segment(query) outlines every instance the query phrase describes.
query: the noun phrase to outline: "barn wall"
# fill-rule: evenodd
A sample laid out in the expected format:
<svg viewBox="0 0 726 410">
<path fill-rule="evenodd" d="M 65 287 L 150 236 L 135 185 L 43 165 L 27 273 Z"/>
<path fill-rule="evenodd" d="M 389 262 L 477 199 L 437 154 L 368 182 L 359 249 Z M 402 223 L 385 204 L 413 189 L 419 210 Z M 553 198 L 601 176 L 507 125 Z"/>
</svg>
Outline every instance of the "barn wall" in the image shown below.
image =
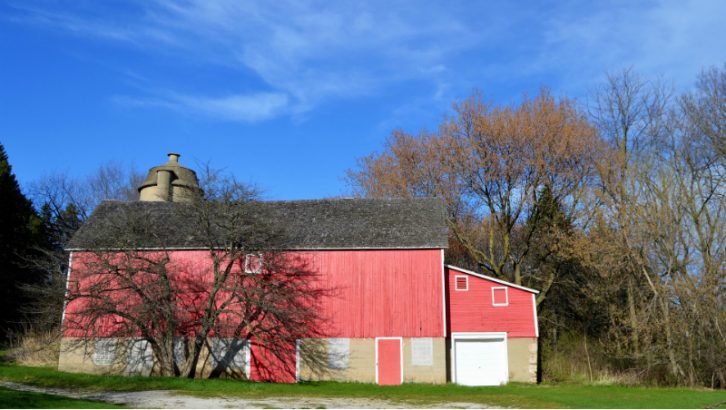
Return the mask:
<svg viewBox="0 0 726 410">
<path fill-rule="evenodd" d="M 531 338 L 536 337 L 536 329 L 532 293 L 508 286 L 508 306 L 492 306 L 492 287 L 500 287 L 505 286 L 495 282 L 446 268 L 447 284 L 447 326 L 449 332 L 507 332 L 507 338 Z M 468 280 L 468 291 L 455 291 L 455 276 L 466 276 Z"/>
<path fill-rule="evenodd" d="M 447 379 L 446 344 L 444 338 L 432 338 L 433 350 L 433 359 L 431 365 L 422 365 L 414 364 L 412 358 L 412 338 L 403 338 L 403 349 L 404 383 L 410 382 L 415 383 L 445 383 Z"/>
<path fill-rule="evenodd" d="M 325 327 L 321 329 L 327 336 L 358 338 L 389 336 L 418 337 L 443 337 L 442 262 L 440 249 L 429 250 L 388 250 L 289 252 L 289 256 L 296 264 L 305 263 L 307 268 L 318 272 L 319 285 L 329 291 L 329 295 L 322 299 L 320 314 Z M 201 275 L 211 275 L 209 257 L 207 251 L 174 251 L 171 255 L 171 263 L 194 272 L 207 272 Z M 68 321 L 79 320 L 75 312 L 79 312 L 83 304 L 83 300 L 73 300 L 66 306 L 64 337 L 81 337 L 85 326 L 68 326 Z M 71 271 L 70 283 L 73 290 L 80 273 L 94 256 L 90 253 L 74 252 Z M 111 336 L 122 321 L 118 318 L 110 318 L 98 332 L 98 336 Z M 128 300 L 121 295 L 120 299 Z"/>
<path fill-rule="evenodd" d="M 335 293 L 324 304 L 324 316 L 330 318 L 329 337 L 366 338 L 388 336 L 419 337 L 443 337 L 442 258 L 440 249 L 428 250 L 321 251 L 308 253 L 314 260 L 324 282 Z"/>
<path fill-rule="evenodd" d="M 107 338 L 99 339 L 113 343 L 115 350 L 112 363 L 96 364 L 94 358 L 96 340 L 89 340 L 85 338 L 64 337 L 61 341 L 58 370 L 62 371 L 101 374 L 146 375 L 157 375 L 161 373 L 157 363 L 151 363 L 149 367 L 142 372 L 132 371 L 129 366 L 129 344 L 134 340 L 129 338 Z M 201 377 L 208 377 L 213 370 L 214 366 L 209 350 L 204 346 L 195 372 Z M 241 379 L 247 378 L 244 369 L 226 368 L 218 377 Z"/>
<path fill-rule="evenodd" d="M 250 379 L 257 381 L 269 381 L 281 383 L 294 383 L 296 380 L 296 361 L 295 346 L 286 346 L 285 348 L 279 349 L 274 353 L 262 347 L 253 345 L 251 353 L 251 357 Z"/>
<path fill-rule="evenodd" d="M 513 338 L 507 340 L 508 361 L 509 373 L 509 381 L 531 383 L 536 383 L 537 379 L 537 338 Z"/>
<path fill-rule="evenodd" d="M 300 251 L 287 253 L 290 258 L 318 272 L 317 284 L 330 292 L 320 301 L 321 325 L 316 330 L 329 337 L 350 338 L 360 351 L 357 355 L 360 361 L 344 379 L 359 381 L 370 381 L 370 368 L 375 372 L 375 354 L 373 341 L 375 337 L 396 336 L 404 338 L 404 350 L 409 349 L 408 338 L 415 337 L 435 338 L 434 349 L 435 363 L 431 369 L 410 365 L 410 357 L 403 362 L 406 381 L 445 382 L 444 315 L 442 257 L 441 249 L 423 250 Z M 295 356 L 280 359 L 272 357 L 261 350 L 253 347 L 251 371 L 253 380 L 295 381 Z M 88 360 L 89 356 L 76 349 L 63 349 L 59 368 L 72 371 L 123 373 L 115 366 L 97 366 Z M 207 251 L 174 251 L 171 255 L 172 266 L 184 266 L 186 271 L 207 277 L 211 275 Z M 73 300 L 65 308 L 63 333 L 66 346 L 84 335 L 84 327 L 79 312 L 83 309 L 82 300 Z M 69 280 L 71 292 L 77 285 L 83 288 L 89 279 L 78 282 L 94 257 L 93 253 L 74 252 Z M 110 318 L 99 325 L 94 334 L 99 337 L 109 337 L 124 324 L 120 318 Z M 129 298 L 119 294 L 119 299 L 128 302 Z M 431 370 L 441 368 L 443 373 Z"/>
<path fill-rule="evenodd" d="M 376 342 L 374 338 L 366 338 L 362 339 L 350 339 L 350 347 L 347 365 L 345 368 L 337 369 L 315 370 L 310 366 L 306 365 L 303 358 L 300 370 L 300 380 L 329 380 L 351 382 L 375 383 L 376 361 Z M 443 337 L 438 338 L 431 338 L 432 346 L 432 359 L 430 365 L 414 365 L 412 359 L 412 338 L 403 338 L 403 383 L 445 383 L 447 368 L 445 342 Z M 320 346 L 322 352 L 326 353 L 326 339 L 311 341 L 315 343 L 323 342 Z M 304 342 L 310 343 L 311 339 Z"/>
</svg>

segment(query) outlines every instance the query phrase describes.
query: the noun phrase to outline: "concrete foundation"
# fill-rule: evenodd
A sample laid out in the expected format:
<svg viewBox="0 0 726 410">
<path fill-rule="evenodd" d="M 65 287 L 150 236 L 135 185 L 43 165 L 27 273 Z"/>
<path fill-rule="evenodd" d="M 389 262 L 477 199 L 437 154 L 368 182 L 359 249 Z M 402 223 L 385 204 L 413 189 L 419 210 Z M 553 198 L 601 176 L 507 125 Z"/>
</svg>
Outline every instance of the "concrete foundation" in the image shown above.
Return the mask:
<svg viewBox="0 0 726 410">
<path fill-rule="evenodd" d="M 374 338 L 346 339 L 347 353 L 345 359 L 333 364 L 339 367 L 332 367 L 328 339 L 303 340 L 301 346 L 307 343 L 317 357 L 311 359 L 304 357 L 306 349 L 301 347 L 299 356 L 298 373 L 300 380 L 327 380 L 351 382 L 376 383 L 376 342 Z M 63 371 L 101 374 L 150 375 L 160 374 L 158 367 L 151 362 L 139 363 L 130 360 L 130 341 L 126 339 L 108 339 L 99 346 L 94 340 L 85 344 L 83 339 L 71 338 L 62 338 L 58 369 Z M 416 361 L 413 356 L 412 338 L 403 338 L 403 383 L 446 383 L 448 376 L 447 342 L 445 338 L 430 338 L 431 351 L 430 362 L 422 365 L 420 359 Z M 509 381 L 535 383 L 537 371 L 537 338 L 512 338 L 507 340 Z M 197 368 L 197 373 L 203 377 L 208 377 L 213 371 L 215 362 L 205 346 Z M 248 377 L 249 366 L 229 366 L 219 377 L 244 379 Z M 114 346 L 114 354 L 97 353 L 97 348 Z M 245 361 L 248 353 L 244 351 Z"/>
<path fill-rule="evenodd" d="M 147 356 L 140 359 L 138 352 L 132 353 L 131 339 L 116 338 L 100 339 L 105 344 L 114 346 L 114 353 L 105 357 L 99 357 L 97 350 L 99 340 L 88 340 L 80 338 L 62 338 L 59 359 L 58 370 L 63 371 L 81 373 L 125 375 L 160 375 L 158 364 L 153 362 L 150 349 L 145 352 Z M 213 357 L 205 345 L 202 350 L 196 371 L 200 377 L 209 377 L 217 366 Z M 248 374 L 248 367 L 229 364 L 219 373 L 218 377 L 225 378 L 246 379 Z M 241 353 L 246 360 L 248 354 L 244 349 Z"/>
<path fill-rule="evenodd" d="M 537 338 L 509 338 L 507 341 L 509 376 L 509 381 L 516 382 L 536 383 L 537 379 Z"/>
<path fill-rule="evenodd" d="M 315 370 L 302 359 L 299 374 L 300 380 L 329 380 L 351 382 L 376 383 L 376 342 L 374 338 L 365 338 L 363 339 L 349 339 L 349 348 L 347 364 L 344 368 L 330 368 L 322 370 L 319 367 Z M 430 338 L 432 348 L 430 364 L 425 365 L 415 364 L 412 355 L 412 338 L 403 338 L 403 383 L 446 383 L 446 361 L 445 338 Z M 326 343 L 319 343 L 317 348 L 324 356 L 327 348 Z"/>
</svg>

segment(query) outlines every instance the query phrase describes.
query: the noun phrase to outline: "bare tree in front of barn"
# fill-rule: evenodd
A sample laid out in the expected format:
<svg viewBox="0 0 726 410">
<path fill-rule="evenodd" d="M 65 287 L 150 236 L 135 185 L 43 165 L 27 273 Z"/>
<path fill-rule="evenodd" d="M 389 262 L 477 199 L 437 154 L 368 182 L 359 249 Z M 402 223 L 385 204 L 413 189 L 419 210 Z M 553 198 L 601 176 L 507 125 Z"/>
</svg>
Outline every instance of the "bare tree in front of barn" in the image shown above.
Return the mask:
<svg viewBox="0 0 726 410">
<path fill-rule="evenodd" d="M 115 208 L 113 203 L 105 204 L 112 216 L 104 219 L 106 224 L 92 241 L 92 251 L 75 255 L 73 280 L 69 287 L 68 302 L 64 331 L 92 351 L 90 344 L 105 340 L 125 341 L 118 347 L 128 358 L 126 372 L 149 371 L 148 364 L 154 362 L 154 372 L 166 376 L 196 377 L 229 375 L 235 377 L 249 377 L 246 371 L 252 358 L 245 352 L 263 353 L 253 361 L 261 378 L 273 378 L 280 374 L 294 375 L 297 340 L 319 337 L 319 300 L 327 292 L 316 281 L 316 272 L 301 258 L 278 250 L 286 232 L 256 206 L 255 193 L 234 179 L 210 171 L 205 179 L 203 197 L 190 203 L 148 202 L 127 203 Z M 319 370 L 324 362 L 311 343 L 307 343 L 304 358 L 308 367 Z M 178 250 L 193 247 L 194 251 Z"/>
</svg>

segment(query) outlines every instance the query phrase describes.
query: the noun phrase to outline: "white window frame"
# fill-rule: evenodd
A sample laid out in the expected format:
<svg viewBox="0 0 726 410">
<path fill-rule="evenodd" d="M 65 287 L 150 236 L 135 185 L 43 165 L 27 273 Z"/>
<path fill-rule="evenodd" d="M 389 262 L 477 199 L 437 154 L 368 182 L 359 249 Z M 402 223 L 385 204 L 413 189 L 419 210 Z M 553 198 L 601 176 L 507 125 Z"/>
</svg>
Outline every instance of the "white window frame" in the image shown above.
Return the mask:
<svg viewBox="0 0 726 410">
<path fill-rule="evenodd" d="M 263 261 L 263 257 L 261 253 L 251 253 L 245 255 L 244 264 L 244 272 L 248 274 L 258 274 L 262 273 Z M 250 267 L 250 261 L 251 257 L 259 258 L 259 265 L 257 269 L 255 269 Z"/>
<path fill-rule="evenodd" d="M 508 300 L 508 287 L 504 286 L 500 286 L 502 287 L 493 287 L 491 288 L 492 298 L 492 306 L 497 307 L 504 307 L 509 305 Z M 504 290 L 505 299 L 505 303 L 496 303 L 495 294 L 495 290 Z"/>
<path fill-rule="evenodd" d="M 467 275 L 455 275 L 454 278 L 454 285 L 455 291 L 468 291 L 469 289 L 469 285 L 468 287 L 469 282 L 468 277 Z M 463 278 L 465 279 L 466 287 L 464 288 L 459 288 L 458 283 L 459 278 Z"/>
</svg>

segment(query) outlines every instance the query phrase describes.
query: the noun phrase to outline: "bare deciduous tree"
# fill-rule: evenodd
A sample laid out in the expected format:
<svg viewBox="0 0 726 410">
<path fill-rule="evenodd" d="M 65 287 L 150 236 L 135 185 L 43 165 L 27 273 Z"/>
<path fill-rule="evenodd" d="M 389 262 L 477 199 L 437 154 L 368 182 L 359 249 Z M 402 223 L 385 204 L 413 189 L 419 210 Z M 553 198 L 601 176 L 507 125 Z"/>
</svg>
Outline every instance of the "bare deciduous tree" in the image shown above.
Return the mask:
<svg viewBox="0 0 726 410">
<path fill-rule="evenodd" d="M 65 291 L 66 273 L 68 266 L 68 254 L 64 249 L 68 241 L 88 217 L 94 208 L 104 200 L 133 200 L 138 198 L 137 188 L 143 179 L 143 175 L 134 169 L 126 170 L 121 164 L 111 163 L 99 167 L 95 172 L 84 178 L 74 178 L 64 173 L 48 174 L 33 182 L 28 189 L 29 195 L 35 205 L 44 224 L 48 237 L 49 246 L 37 249 L 33 256 L 26 258 L 26 263 L 45 272 L 45 279 L 42 283 L 24 286 L 23 291 L 28 294 L 32 302 L 23 307 L 28 321 L 28 332 L 36 331 L 47 332 L 57 330 L 59 326 Z"/>
<path fill-rule="evenodd" d="M 716 142 L 726 138 L 714 115 L 724 103 L 719 97 L 719 73 L 711 70 L 702 74 L 697 92 L 672 100 L 660 85 L 643 81 L 629 71 L 608 78 L 607 86 L 598 93 L 594 112 L 597 124 L 613 148 L 614 156 L 600 166 L 601 184 L 597 192 L 600 199 L 597 208 L 599 228 L 591 232 L 590 243 L 595 245 L 588 259 L 595 262 L 595 269 L 607 279 L 598 290 L 607 299 L 622 300 L 622 304 L 611 305 L 607 311 L 611 324 L 604 348 L 655 379 L 688 384 L 724 385 L 723 360 L 718 354 L 724 347 L 724 245 L 726 234 L 723 215 L 725 211 L 723 165 Z"/>
<path fill-rule="evenodd" d="M 204 180 L 205 196 L 190 203 L 127 203 L 108 210 L 103 227 L 85 235 L 85 242 L 92 252 L 79 252 L 74 264 L 64 331 L 81 344 L 92 343 L 100 338 L 111 337 L 133 342 L 143 341 L 149 344 L 158 373 L 166 376 L 199 377 L 203 375 L 213 377 L 236 371 L 236 376 L 245 377 L 243 369 L 234 369 L 240 349 L 249 343 L 255 346 L 250 352 L 265 352 L 255 359 L 256 369 L 265 378 L 281 373 L 294 375 L 294 360 L 297 340 L 319 337 L 319 300 L 326 292 L 316 280 L 316 273 L 304 258 L 280 251 L 276 246 L 285 235 L 284 230 L 268 217 L 254 200 L 255 193 L 232 178 L 220 178 L 219 173 L 211 173 Z M 311 368 L 320 368 L 319 357 L 307 350 L 304 359 Z M 182 244 L 178 241 L 190 241 L 197 250 L 191 252 L 173 251 Z M 211 370 L 203 374 L 204 361 L 210 361 Z M 227 348 L 220 351 L 214 343 L 224 341 Z"/>
<path fill-rule="evenodd" d="M 594 360 L 603 372 L 624 372 L 653 382 L 726 387 L 724 354 L 726 327 L 726 159 L 726 66 L 703 71 L 693 91 L 675 98 L 662 81 L 646 81 L 630 69 L 609 75 L 590 100 L 587 119 L 568 100 L 557 101 L 545 92 L 516 106 L 502 107 L 484 103 L 478 94 L 456 105 L 453 116 L 442 123 L 438 132 L 411 135 L 398 131 L 392 135 L 382 153 L 361 159 L 358 169 L 347 174 L 358 195 L 373 196 L 440 196 L 447 201 L 453 235 L 446 259 L 456 258 L 498 277 L 542 289 L 540 317 L 547 352 L 557 351 L 558 332 L 569 332 L 568 342 L 582 345 L 591 381 Z M 578 362 L 573 349 L 570 363 Z"/>
<path fill-rule="evenodd" d="M 438 134 L 423 133 L 418 136 L 395 132 L 390 139 L 383 154 L 362 158 L 358 170 L 348 172 L 348 176 L 357 193 L 374 197 L 397 196 L 438 196 L 445 199 L 450 215 L 450 225 L 455 236 L 452 249 L 465 250 L 471 263 L 497 277 L 542 289 L 538 302 L 542 301 L 555 280 L 555 272 L 523 269 L 540 225 L 536 222 L 539 198 L 545 188 L 562 207 L 568 218 L 579 220 L 582 199 L 593 176 L 600 143 L 594 130 L 570 100 L 562 98 L 558 101 L 545 89 L 536 98 L 526 98 L 517 106 L 499 107 L 485 103 L 478 93 L 454 106 L 455 115 L 441 124 Z"/>
</svg>

